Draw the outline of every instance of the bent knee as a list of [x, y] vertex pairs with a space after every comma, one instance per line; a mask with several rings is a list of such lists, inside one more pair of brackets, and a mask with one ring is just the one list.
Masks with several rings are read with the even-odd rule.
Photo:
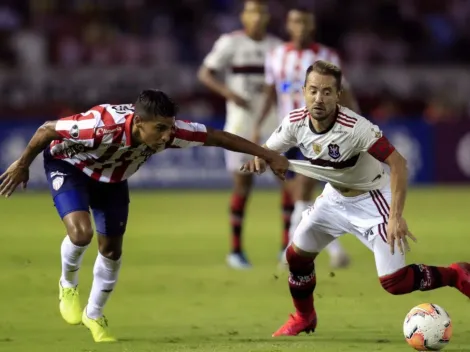
[[122, 254], [122, 236], [109, 236], [99, 235], [98, 240], [98, 249], [101, 255], [111, 260], [117, 260], [121, 258]]
[[93, 237], [93, 229], [90, 223], [85, 221], [83, 222], [73, 222], [67, 225], [67, 229], [68, 235], [72, 243], [77, 246], [84, 246], [89, 245]]

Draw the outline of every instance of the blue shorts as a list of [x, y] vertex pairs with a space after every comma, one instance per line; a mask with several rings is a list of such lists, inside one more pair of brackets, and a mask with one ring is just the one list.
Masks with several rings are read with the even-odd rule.
[[[295, 147], [290, 149], [285, 153], [284, 154], [287, 159], [296, 160], [305, 160], [305, 158], [298, 147]], [[294, 178], [296, 174], [297, 173], [291, 172], [293, 171], [288, 170], [286, 174], [286, 179], [289, 180]]]
[[102, 235], [115, 236], [122, 236], [125, 231], [127, 223], [129, 206], [129, 194], [127, 181], [116, 183], [106, 183], [95, 181], [78, 169], [67, 162], [45, 155], [44, 164], [47, 179], [56, 209], [62, 219], [68, 214], [77, 211], [85, 211], [89, 212], [91, 208], [97, 232]]

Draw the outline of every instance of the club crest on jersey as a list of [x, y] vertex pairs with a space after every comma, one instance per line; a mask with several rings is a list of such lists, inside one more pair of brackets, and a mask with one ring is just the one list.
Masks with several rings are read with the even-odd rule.
[[336, 159], [338, 159], [341, 155], [339, 150], [339, 146], [336, 144], [329, 144], [328, 147], [328, 154], [331, 158]]
[[317, 155], [320, 154], [322, 148], [320, 144], [316, 143], [313, 143], [312, 148], [316, 155], [317, 153]]
[[78, 124], [77, 126], [76, 124], [72, 126], [69, 132], [69, 133], [71, 137], [71, 138], [75, 139], [79, 138], [79, 131]]
[[64, 182], [64, 177], [62, 176], [56, 176], [52, 181], [52, 185], [54, 190], [57, 191], [60, 189]]

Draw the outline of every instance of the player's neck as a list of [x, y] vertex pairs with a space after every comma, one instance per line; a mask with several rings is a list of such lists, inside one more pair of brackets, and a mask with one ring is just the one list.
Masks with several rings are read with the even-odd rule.
[[337, 110], [335, 110], [327, 118], [321, 121], [319, 121], [315, 119], [310, 115], [309, 114], [310, 121], [314, 130], [315, 133], [321, 134], [331, 129], [333, 124], [335, 123], [336, 118], [337, 114]]
[[296, 50], [301, 50], [309, 48], [312, 44], [312, 40], [309, 38], [305, 39], [295, 40], [291, 43], [293, 43], [293, 45]]
[[245, 32], [248, 37], [254, 41], [259, 41], [263, 40], [266, 34], [267, 33], [261, 32], [250, 33], [246, 31]]

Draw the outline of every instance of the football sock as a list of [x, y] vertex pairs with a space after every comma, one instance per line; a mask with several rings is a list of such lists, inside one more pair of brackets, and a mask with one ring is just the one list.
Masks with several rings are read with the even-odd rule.
[[404, 294], [419, 290], [422, 291], [426, 291], [435, 289], [446, 286], [455, 286], [457, 279], [457, 273], [451, 268], [412, 264], [407, 266], [392, 274], [386, 276], [380, 277], [380, 281], [383, 288], [390, 293], [396, 295]]
[[62, 272], [60, 282], [62, 287], [67, 288], [76, 287], [78, 284], [78, 274], [81, 263], [85, 252], [88, 246], [77, 246], [72, 243], [69, 236], [65, 236], [64, 240], [62, 241], [61, 248], [61, 254]]
[[240, 253], [242, 250], [242, 230], [244, 214], [245, 206], [247, 198], [238, 194], [233, 193], [231, 198], [230, 211], [230, 218], [232, 234], [232, 252], [236, 253]]
[[297, 314], [307, 318], [311, 316], [314, 311], [313, 294], [316, 284], [315, 267], [313, 258], [303, 257], [296, 253], [292, 246], [288, 246], [286, 253], [286, 257], [289, 267], [289, 276], [288, 280], [290, 291]]
[[302, 213], [307, 209], [310, 204], [310, 202], [304, 201], [296, 201], [294, 207], [294, 209], [291, 216], [291, 222], [290, 226], [289, 231], [290, 240], [292, 240], [296, 229], [300, 223], [302, 219]]
[[290, 241], [289, 231], [290, 231], [292, 213], [294, 209], [294, 205], [290, 195], [286, 190], [282, 190], [282, 206], [283, 226], [283, 233], [282, 238], [281, 249], [285, 249], [288, 245]]
[[121, 265], [121, 258], [117, 260], [111, 260], [98, 253], [94, 266], [93, 272], [94, 276], [92, 287], [87, 307], [87, 316], [92, 319], [97, 319], [103, 316], [102, 311], [107, 301], [117, 282], [119, 272]]

